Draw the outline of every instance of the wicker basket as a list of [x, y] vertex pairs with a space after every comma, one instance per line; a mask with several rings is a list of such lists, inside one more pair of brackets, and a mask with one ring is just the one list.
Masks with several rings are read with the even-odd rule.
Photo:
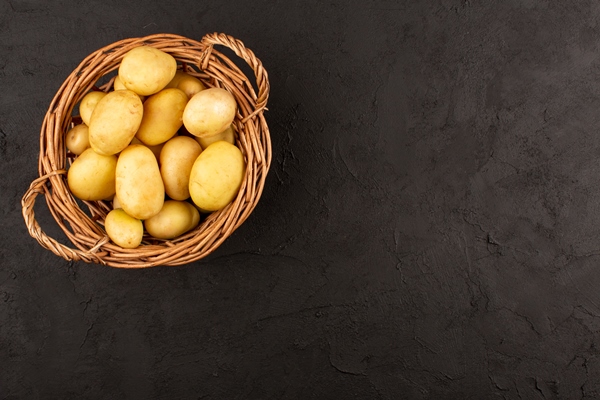
[[[247, 219], [260, 198], [271, 161], [271, 146], [269, 130], [264, 115], [269, 93], [268, 76], [260, 61], [242, 42], [227, 35], [214, 33], [206, 35], [200, 42], [172, 34], [161, 34], [123, 40], [102, 48], [88, 56], [67, 78], [52, 101], [42, 124], [40, 141], [39, 178], [32, 182], [22, 200], [22, 212], [30, 234], [45, 248], [65, 259], [125, 268], [142, 268], [160, 265], [171, 266], [189, 263], [200, 259], [211, 253]], [[66, 133], [78, 117], [73, 115], [74, 107], [88, 91], [95, 87], [105, 91], [110, 90], [120, 62], [127, 51], [141, 45], [150, 45], [171, 54], [186, 71], [201, 79], [207, 87], [223, 87], [234, 95], [238, 104], [238, 112], [234, 122], [236, 144], [245, 156], [247, 167], [243, 183], [236, 199], [226, 207], [203, 218], [195, 230], [169, 241], [155, 239], [146, 235], [141, 246], [135, 249], [124, 249], [110, 242], [103, 228], [104, 219], [112, 207], [109, 202], [78, 202], [69, 191], [66, 176], [67, 164], [73, 161], [64, 144]], [[44, 233], [35, 218], [34, 203], [38, 194], [44, 194], [50, 211], [56, 221], [76, 248], [67, 247]], [[258, 95], [249, 80], [239, 68], [223, 54], [214, 49], [214, 45], [221, 45], [230, 49], [254, 70]], [[88, 208], [87, 214], [80, 208], [79, 203]]]

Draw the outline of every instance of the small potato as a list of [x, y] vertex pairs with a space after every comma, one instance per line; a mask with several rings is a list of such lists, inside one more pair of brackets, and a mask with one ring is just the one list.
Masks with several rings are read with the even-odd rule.
[[219, 141], [208, 146], [198, 157], [194, 163], [190, 174], [189, 189], [192, 200], [202, 211], [218, 211], [234, 200], [238, 193], [244, 178], [246, 166], [243, 155], [239, 148], [227, 142]]
[[198, 210], [191, 204], [184, 201], [166, 200], [160, 212], [154, 216], [144, 221], [144, 225], [148, 233], [155, 238], [164, 239], [173, 239], [194, 228], [198, 225], [200, 218]]
[[122, 208], [122, 207], [118, 198], [115, 193], [112, 200], [113, 209], [115, 209]]
[[143, 105], [139, 97], [133, 92], [129, 90], [117, 90], [119, 91], [110, 92], [100, 100], [94, 110], [89, 127], [89, 139], [91, 147], [99, 154], [108, 155], [117, 154], [128, 146], [138, 129], [142, 120], [143, 110]]
[[135, 137], [148, 146], [154, 146], [165, 142], [174, 136], [182, 125], [182, 117], [184, 109], [188, 101], [186, 94], [178, 88], [167, 88], [147, 98], [143, 106], [143, 115], [141, 123], [136, 133]]
[[156, 159], [151, 150], [144, 146], [135, 144], [129, 146], [119, 154], [116, 169], [116, 194], [123, 209], [132, 217], [143, 220], [151, 217], [157, 214], [163, 206], [165, 194], [164, 186]]
[[129, 51], [123, 58], [119, 67], [118, 74], [121, 81], [126, 88], [140, 95], [147, 96], [154, 94], [165, 88], [175, 75], [177, 67], [177, 63], [174, 57], [163, 51], [150, 46], [139, 46]]
[[143, 236], [143, 222], [128, 215], [124, 210], [119, 208], [110, 211], [107, 215], [105, 221], [105, 229], [108, 236], [114, 243], [124, 248], [132, 249], [138, 247], [141, 243]]
[[195, 137], [196, 141], [201, 145], [202, 149], [205, 149], [211, 144], [218, 141], [225, 141], [231, 144], [235, 144], [235, 134], [233, 129], [233, 125], [229, 125], [225, 130], [215, 135], [204, 137], [203, 138], [199, 137]]
[[88, 148], [90, 147], [89, 140], [89, 131], [88, 126], [82, 123], [71, 128], [67, 133], [65, 140], [67, 149], [74, 154], [79, 155]]
[[122, 90], [127, 89], [123, 84], [118, 75], [117, 75], [113, 83], [113, 90]]
[[183, 115], [183, 123], [188, 131], [193, 135], [200, 137], [212, 136], [225, 130], [233, 121], [236, 114], [237, 104], [233, 95], [224, 89], [218, 88], [210, 88], [201, 91], [196, 94], [190, 99], [185, 108]]
[[115, 179], [116, 173], [117, 157], [113, 155], [107, 156], [97, 154], [92, 148], [86, 150], [79, 156], [75, 160], [69, 168], [67, 175], [68, 186], [74, 196], [82, 200], [95, 201], [106, 199], [115, 194], [116, 190], [116, 183]]
[[199, 79], [189, 74], [185, 74], [179, 81], [177, 85], [177, 88], [183, 91], [187, 96], [189, 100], [197, 93], [205, 89], [205, 87]]
[[177, 86], [182, 77], [188, 75], [187, 73], [183, 71], [178, 69], [179, 70], [176, 70], [175, 74], [171, 81], [167, 84], [165, 88], [177, 88]]
[[190, 137], [184, 136], [177, 136], [166, 142], [160, 154], [160, 168], [161, 174], [165, 187], [166, 194], [172, 199], [177, 200], [184, 200], [190, 197], [189, 186], [189, 178], [192, 167], [195, 161], [202, 151], [201, 147], [195, 140]]
[[101, 91], [92, 91], [85, 95], [81, 101], [79, 107], [79, 112], [83, 122], [88, 126], [90, 125], [91, 116], [97, 104], [102, 98], [106, 96], [106, 93]]

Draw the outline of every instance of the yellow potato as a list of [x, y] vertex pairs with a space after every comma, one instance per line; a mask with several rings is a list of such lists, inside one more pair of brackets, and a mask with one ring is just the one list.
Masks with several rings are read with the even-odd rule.
[[89, 133], [88, 126], [82, 123], [75, 126], [68, 131], [65, 140], [67, 149], [74, 154], [79, 155], [88, 148], [90, 147], [89, 140]]
[[156, 158], [160, 166], [160, 154], [165, 143], [162, 143], [157, 145], [151, 146], [145, 146], [147, 147], [152, 151]]
[[143, 145], [150, 149], [152, 151], [160, 165], [160, 161], [159, 159], [161, 150], [164, 145], [164, 143], [162, 143], [158, 145], [152, 146], [148, 146], [143, 143], [138, 139], [134, 137], [131, 142], [130, 144], [138, 144]]
[[92, 114], [97, 104], [102, 98], [106, 96], [106, 93], [101, 91], [92, 91], [85, 95], [81, 101], [79, 107], [79, 112], [83, 122], [88, 126], [89, 126]]
[[148, 233], [152, 236], [161, 239], [173, 239], [194, 228], [198, 225], [200, 218], [198, 210], [191, 204], [185, 201], [167, 200], [158, 214], [144, 221], [144, 225]]
[[129, 146], [121, 152], [118, 159], [116, 169], [116, 194], [119, 200], [121, 207], [132, 217], [143, 220], [151, 217], [157, 214], [163, 206], [165, 194], [164, 187], [157, 162], [155, 157], [151, 150], [144, 146], [135, 144]]
[[192, 200], [199, 208], [205, 211], [218, 211], [234, 200], [239, 191], [244, 178], [246, 165], [240, 149], [229, 143], [220, 141], [212, 144], [204, 150], [195, 161], [190, 174], [189, 189]]
[[210, 88], [201, 91], [196, 94], [190, 99], [185, 108], [183, 115], [183, 123], [188, 131], [193, 135], [200, 137], [212, 136], [225, 130], [233, 121], [236, 114], [237, 104], [233, 95], [224, 89], [218, 88]]
[[231, 144], [235, 144], [235, 134], [233, 129], [233, 125], [229, 125], [225, 130], [215, 135], [204, 137], [195, 137], [196, 141], [201, 145], [202, 149], [205, 149], [211, 144], [218, 141], [225, 141]]
[[117, 195], [116, 197], [116, 193], [113, 197], [112, 201], [113, 209], [117, 209], [122, 208], [122, 207], [119, 201]]
[[177, 88], [183, 91], [187, 96], [189, 100], [197, 93], [205, 89], [205, 87], [199, 79], [189, 74], [184, 74], [186, 75], [182, 76], [177, 85]]
[[188, 75], [187, 73], [181, 70], [176, 70], [174, 76], [171, 81], [167, 84], [165, 88], [177, 88], [177, 86], [182, 77]]
[[138, 219], [134, 218], [127, 214], [124, 210], [119, 208], [110, 211], [107, 215], [105, 221], [105, 230], [110, 239], [116, 244], [124, 248], [132, 249], [138, 247], [141, 243], [143, 236], [143, 223]]
[[195, 161], [202, 151], [201, 146], [192, 138], [185, 136], [177, 136], [166, 142], [160, 154], [160, 169], [165, 188], [166, 193], [171, 199], [178, 200], [184, 200], [190, 197], [189, 186], [189, 178], [192, 167]]
[[123, 84], [118, 75], [117, 75], [113, 83], [113, 90], [122, 90], [127, 89]]
[[117, 157], [113, 155], [109, 156], [99, 155], [90, 148], [86, 150], [79, 156], [75, 160], [69, 168], [67, 175], [68, 186], [74, 196], [82, 200], [96, 201], [106, 199], [115, 194], [115, 177], [117, 161]]
[[143, 110], [143, 105], [139, 97], [133, 92], [129, 90], [118, 90], [107, 94], [97, 105], [93, 112], [89, 126], [89, 140], [91, 146], [98, 154], [109, 155], [118, 153], [128, 146], [138, 129], [142, 120]]
[[[118, 75], [117, 75], [113, 83], [113, 90], [123, 90], [128, 89], [123, 84], [120, 79]], [[146, 97], [141, 95], [137, 95], [139, 96], [141, 101], [144, 102], [144, 101]]]
[[182, 119], [183, 111], [187, 103], [188, 99], [184, 92], [176, 88], [167, 88], [147, 98], [143, 106], [143, 115], [142, 120], [135, 137], [148, 146], [154, 146], [165, 142], [174, 136], [182, 125]]
[[175, 74], [177, 66], [175, 58], [169, 54], [153, 47], [149, 46], [141, 46], [132, 49], [124, 56], [119, 67], [118, 74], [121, 81], [126, 88], [140, 95], [148, 96], [158, 92], [164, 88], [171, 81]]

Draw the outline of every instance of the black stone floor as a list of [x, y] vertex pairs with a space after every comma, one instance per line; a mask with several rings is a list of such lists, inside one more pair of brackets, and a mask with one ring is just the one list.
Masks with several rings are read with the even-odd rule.
[[[549, 0], [312, 1], [296, 2], [257, 1], [202, 2], [80, 1], [7, 0], [0, 2], [0, 224], [0, 399], [600, 399], [600, 46], [600, 3], [595, 1]], [[273, 144], [273, 162], [262, 198], [252, 215], [217, 251], [205, 259], [185, 266], [126, 270], [60, 259], [29, 236], [21, 212], [21, 197], [37, 174], [40, 126], [51, 99], [70, 72], [90, 53], [117, 40], [165, 32], [200, 40], [205, 33], [224, 32], [241, 40], [263, 61], [272, 84], [267, 116]], [[40, 197], [35, 214], [48, 235], [60, 232]]]

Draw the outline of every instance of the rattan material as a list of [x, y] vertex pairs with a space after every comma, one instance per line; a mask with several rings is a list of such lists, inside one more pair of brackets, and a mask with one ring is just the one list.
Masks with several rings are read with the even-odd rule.
[[[169, 266], [185, 264], [201, 259], [211, 253], [246, 220], [260, 199], [271, 161], [271, 146], [269, 130], [264, 115], [269, 93], [268, 76], [260, 61], [242, 42], [226, 34], [207, 34], [200, 42], [173, 34], [161, 34], [123, 40], [102, 48], [88, 56], [70, 75], [59, 89], [46, 114], [41, 128], [39, 166], [39, 178], [32, 182], [22, 200], [22, 212], [30, 234], [45, 248], [65, 259], [125, 268], [142, 268], [160, 265]], [[201, 79], [206, 86], [225, 88], [235, 96], [238, 104], [238, 113], [234, 122], [236, 133], [236, 143], [244, 155], [247, 163], [246, 174], [239, 193], [235, 200], [225, 208], [202, 219], [201, 224], [194, 230], [174, 240], [166, 241], [145, 236], [141, 246], [135, 249], [124, 249], [110, 242], [103, 228], [104, 218], [111, 208], [109, 202], [84, 202], [90, 212], [84, 212], [68, 189], [66, 174], [67, 166], [72, 160], [65, 148], [65, 135], [74, 122], [73, 109], [87, 92], [96, 86], [105, 91], [111, 90], [112, 80], [107, 77], [114, 75], [125, 52], [140, 45], [150, 45], [173, 55], [187, 71]], [[35, 219], [34, 206], [36, 197], [41, 194], [45, 196], [50, 212], [75, 247], [71, 248], [46, 235]], [[254, 89], [252, 83], [232, 61], [215, 49], [215, 45], [227, 46], [239, 57], [246, 61], [254, 72], [258, 94]]]

